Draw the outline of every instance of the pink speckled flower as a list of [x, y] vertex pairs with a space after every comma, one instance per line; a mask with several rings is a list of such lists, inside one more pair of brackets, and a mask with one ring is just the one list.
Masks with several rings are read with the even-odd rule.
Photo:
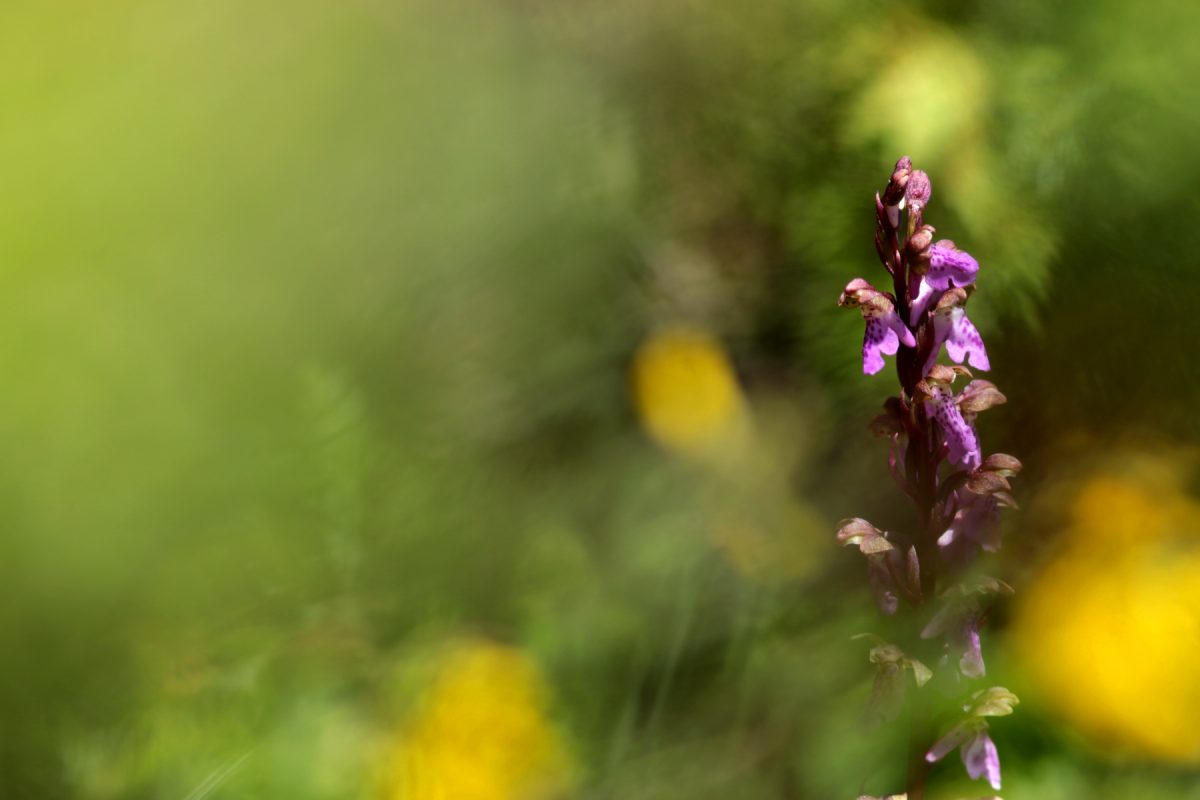
[[964, 287], [974, 282], [979, 270], [978, 262], [968, 253], [958, 250], [952, 241], [942, 240], [928, 247], [928, 268], [923, 275], [913, 276], [917, 283], [910, 311], [910, 324], [917, 325], [921, 317], [932, 302], [936, 302], [941, 293], [953, 287]]
[[973, 779], [986, 778], [994, 790], [999, 791], [1001, 787], [1000, 763], [996, 747], [988, 732], [986, 723], [981, 720], [970, 720], [956, 726], [936, 742], [926, 754], [926, 760], [931, 763], [939, 761], [955, 749], [959, 748], [964, 765], [969, 776]]
[[860, 308], [866, 327], [862, 348], [864, 374], [875, 374], [884, 368], [883, 354], [896, 355], [901, 344], [907, 347], [915, 347], [916, 339], [897, 313], [892, 298], [888, 295], [877, 290], [863, 279], [859, 278], [848, 283], [838, 301], [840, 306]]
[[990, 363], [981, 336], [976, 328], [967, 317], [964, 309], [960, 306], [954, 306], [948, 309], [939, 310], [934, 316], [935, 341], [945, 343], [947, 353], [952, 360], [961, 364], [965, 360], [974, 368], [985, 371], [990, 370]]
[[964, 418], [949, 388], [944, 386], [934, 385], [930, 399], [926, 401], [928, 414], [937, 422], [939, 433], [948, 450], [948, 455], [952, 464], [960, 465], [971, 471], [980, 465], [982, 458], [978, 437], [973, 427]]
[[943, 293], [932, 315], [933, 343], [924, 367], [924, 373], [928, 374], [937, 359], [943, 344], [949, 357], [955, 362], [960, 364], [967, 361], [973, 368], [986, 371], [990, 369], [990, 362], [982, 338], [974, 325], [967, 316], [962, 304], [967, 297], [961, 289], [955, 288]]

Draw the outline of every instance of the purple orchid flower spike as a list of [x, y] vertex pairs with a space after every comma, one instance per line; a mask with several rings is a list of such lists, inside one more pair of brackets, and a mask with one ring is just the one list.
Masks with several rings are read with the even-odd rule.
[[978, 437], [973, 427], [964, 418], [949, 388], [941, 385], [933, 385], [931, 398], [926, 401], [929, 413], [937, 422], [941, 437], [948, 449], [949, 458], [952, 464], [958, 464], [969, 470], [973, 470], [981, 464], [982, 458]]
[[896, 355], [901, 344], [911, 348], [916, 346], [916, 339], [897, 313], [892, 298], [887, 294], [877, 290], [860, 277], [848, 283], [838, 301], [841, 307], [859, 307], [866, 324], [862, 349], [864, 374], [877, 374], [884, 366], [883, 355]]
[[[901, 614], [901, 606], [921, 614], [936, 597], [941, 605], [922, 630], [902, 623], [893, 628], [908, 635], [897, 644], [880, 642], [871, 655], [879, 668], [873, 697], [888, 719], [898, 703], [932, 705], [941, 701], [927, 692], [900, 697], [901, 672], [911, 665], [918, 690], [944, 675], [962, 689], [986, 675], [980, 633], [989, 614], [984, 595], [1011, 593], [1011, 587], [992, 577], [945, 587], [946, 578], [961, 579], [977, 558], [1000, 547], [999, 509], [1017, 507], [1009, 480], [1022, 468], [1015, 457], [995, 452], [984, 458], [974, 422], [980, 412], [1005, 402], [1005, 397], [991, 382], [973, 377], [971, 370], [990, 370], [990, 359], [978, 330], [967, 317], [965, 306], [975, 287], [980, 263], [949, 240], [934, 240], [935, 228], [924, 221], [933, 193], [929, 176], [905, 156], [897, 161], [886, 186], [875, 195], [874, 246], [889, 283], [883, 292], [861, 278], [849, 282], [839, 299], [839, 306], [859, 308], [867, 325], [862, 347], [863, 373], [874, 374], [884, 369], [886, 355], [894, 355], [898, 391], [884, 403], [884, 412], [872, 421], [869, 429], [888, 440], [887, 464], [892, 477], [916, 507], [915, 527], [886, 532], [855, 516], [842, 521], [837, 537], [841, 543], [856, 546], [867, 559], [867, 583], [883, 615]], [[1001, 686], [975, 692], [959, 717], [942, 736], [930, 744], [925, 723], [910, 726], [909, 751], [927, 754], [908, 763], [906, 793], [894, 797], [926, 798], [930, 764], [958, 749], [970, 777], [987, 779], [998, 791], [1001, 766], [986, 718], [1010, 714], [1018, 698]], [[940, 676], [904, 653], [914, 636], [940, 639]], [[969, 383], [956, 395], [951, 386], [964, 375]], [[913, 719], [933, 719], [928, 710], [916, 708]], [[943, 349], [955, 365], [938, 364]], [[896, 657], [875, 658], [886, 650]]]
[[[919, 275], [914, 272], [913, 278], [918, 279], [915, 293], [910, 312], [910, 323], [915, 326], [931, 302], [935, 302], [943, 291], [956, 287], [964, 287], [974, 282], [979, 270], [978, 262], [968, 253], [958, 250], [952, 241], [942, 240], [931, 245], [921, 255], [928, 260], [928, 266], [924, 274]], [[931, 236], [932, 229], [927, 226], [919, 232], [922, 240]]]

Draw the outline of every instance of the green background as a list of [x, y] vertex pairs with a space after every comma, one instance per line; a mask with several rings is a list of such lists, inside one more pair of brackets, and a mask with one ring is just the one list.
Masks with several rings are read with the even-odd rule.
[[[877, 625], [857, 561], [834, 545], [836, 519], [861, 515], [888, 525], [907, 516], [865, 424], [892, 386], [859, 374], [860, 319], [835, 307], [840, 286], [860, 275], [877, 281], [871, 200], [902, 153], [932, 176], [931, 221], [984, 265], [971, 308], [1009, 402], [983, 422], [985, 443], [1025, 461], [1018, 498], [1128, 443], [1187, 448], [1197, 442], [1196, 233], [1200, 210], [1200, 8], [1181, 3], [882, 2], [817, 0], [410, 3], [380, 1], [7, 2], [0, 6], [0, 469], [0, 796], [16, 798], [369, 797], [366, 737], [399, 723], [405, 661], [428, 644], [467, 633], [518, 645], [540, 664], [555, 697], [553, 713], [579, 764], [579, 797], [835, 798], [899, 790], [904, 750], [895, 733], [857, 727], [871, 672], [854, 634]], [[706, 329], [729, 350], [764, 442], [752, 465], [716, 475], [650, 441], [629, 399], [629, 366], [639, 343], [660, 325], [683, 322]], [[1200, 797], [1186, 769], [1111, 755], [1032, 702], [996, 727], [1009, 798]], [[799, 573], [753, 580], [730, 565], [705, 533], [713, 518], [733, 515], [796, 544], [810, 562]], [[1010, 516], [1004, 573], [1018, 587], [1052, 537], [1050, 513]], [[974, 796], [954, 763], [934, 774], [946, 797]], [[238, 772], [206, 790], [206, 777], [234, 762]]]

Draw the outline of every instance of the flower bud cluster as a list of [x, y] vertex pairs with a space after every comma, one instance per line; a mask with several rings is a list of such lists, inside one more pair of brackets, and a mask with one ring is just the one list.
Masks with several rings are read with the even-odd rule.
[[[885, 189], [875, 196], [875, 246], [891, 285], [880, 290], [861, 277], [848, 282], [837, 304], [858, 309], [866, 323], [861, 352], [863, 373], [873, 376], [884, 369], [886, 356], [894, 356], [900, 390], [869, 425], [874, 433], [889, 440], [888, 463], [892, 477], [917, 508], [917, 524], [912, 532], [884, 532], [858, 517], [841, 522], [837, 537], [840, 543], [856, 546], [867, 561], [868, 584], [881, 612], [894, 615], [904, 603], [923, 619], [918, 639], [942, 641], [941, 664], [962, 682], [985, 676], [980, 634], [989, 602], [1012, 591], [1005, 583], [989, 578], [940, 590], [937, 578], [961, 572], [983, 553], [1000, 548], [1000, 509], [1017, 507], [1010, 480], [1022, 469], [1018, 459], [1003, 453], [985, 454], [975, 423], [979, 414], [1007, 401], [994, 384], [974, 376], [972, 370], [991, 370], [985, 342], [966, 312], [981, 268], [976, 258], [947, 239], [936, 239], [935, 228], [923, 219], [933, 194], [929, 176], [905, 157], [897, 162]], [[959, 747], [969, 774], [999, 787], [999, 760], [984, 717], [1010, 713], [1016, 696], [996, 688], [975, 694], [966, 717], [927, 751], [930, 764]], [[871, 659], [877, 666], [875, 702], [893, 706], [901, 672], [921, 664], [894, 645], [881, 642], [872, 650]], [[910, 792], [923, 790], [923, 778], [910, 777]], [[939, 363], [943, 351], [951, 364]], [[891, 716], [891, 706], [880, 717]]]

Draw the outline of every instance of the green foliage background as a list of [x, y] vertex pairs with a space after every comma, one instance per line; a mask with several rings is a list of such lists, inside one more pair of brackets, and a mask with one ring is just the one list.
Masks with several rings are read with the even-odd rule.
[[[16, 798], [366, 797], [372, 735], [397, 725], [405, 691], [394, 676], [423, 644], [468, 631], [526, 647], [547, 670], [561, 723], [582, 763], [581, 797], [835, 798], [894, 790], [904, 765], [898, 741], [857, 728], [870, 670], [851, 634], [875, 625], [856, 564], [833, 548], [832, 523], [844, 515], [901, 515], [864, 422], [886, 390], [858, 374], [859, 320], [834, 307], [839, 287], [874, 268], [871, 197], [904, 152], [932, 175], [936, 224], [985, 264], [973, 310], [1011, 403], [984, 426], [990, 442], [1032, 465], [1026, 492], [1060, 467], [1063, 443], [1135, 436], [1190, 445], [1196, 440], [1195, 219], [1199, 219], [1200, 9], [1173, 2], [824, 2], [820, 0], [394, 3], [381, 1], [13, 3], [0, 5], [0, 361], [8, 378], [0, 392], [0, 713], [0, 796]], [[715, 476], [653, 446], [639, 428], [626, 391], [631, 354], [655, 326], [682, 320], [708, 329], [729, 347], [767, 445], [738, 480]], [[1198, 796], [1192, 775], [1147, 763], [1114, 763], [1029, 706], [1000, 735], [1010, 798]], [[703, 534], [714, 517], [732, 513], [793, 540], [810, 562], [801, 574], [748, 579]]]

